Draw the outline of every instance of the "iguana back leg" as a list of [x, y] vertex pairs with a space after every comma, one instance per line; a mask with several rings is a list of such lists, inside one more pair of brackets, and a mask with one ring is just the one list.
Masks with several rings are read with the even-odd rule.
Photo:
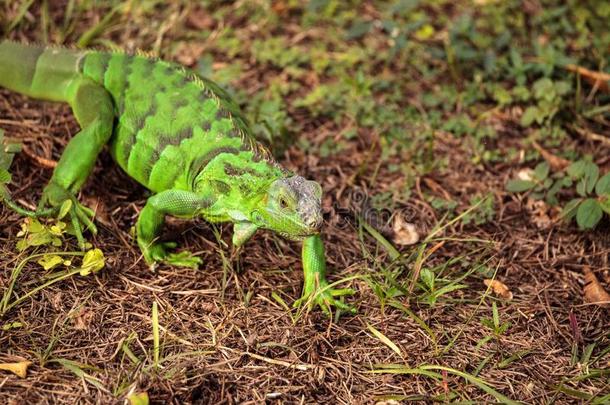
[[84, 248], [84, 239], [82, 235], [82, 226], [89, 228], [93, 233], [97, 231], [92, 221], [93, 211], [77, 202], [76, 195], [84, 183], [94, 167], [98, 154], [109, 139], [112, 133], [114, 116], [111, 98], [107, 91], [100, 86], [85, 78], [76, 78], [69, 86], [67, 90], [68, 101], [81, 127], [81, 131], [72, 138], [63, 152], [49, 183], [45, 188], [39, 206], [40, 211], [47, 206], [57, 209], [69, 199], [72, 203], [69, 215], [80, 247]]

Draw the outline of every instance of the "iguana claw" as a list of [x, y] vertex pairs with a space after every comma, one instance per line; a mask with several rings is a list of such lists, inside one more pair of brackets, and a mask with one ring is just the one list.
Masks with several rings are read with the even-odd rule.
[[293, 304], [299, 307], [306, 303], [310, 309], [315, 305], [319, 305], [325, 313], [330, 316], [332, 306], [344, 311], [351, 313], [355, 313], [356, 309], [349, 305], [335, 298], [354, 294], [354, 290], [348, 288], [342, 289], [335, 289], [331, 287], [326, 279], [326, 262], [323, 243], [319, 234], [308, 237], [303, 241], [302, 252], [304, 275], [304, 287], [302, 297]]
[[202, 262], [201, 258], [194, 256], [190, 251], [182, 251], [175, 253], [168, 253], [166, 249], [173, 249], [178, 245], [174, 242], [163, 242], [159, 243], [155, 243], [149, 246], [141, 247], [145, 260], [154, 271], [157, 263], [161, 262], [180, 267], [188, 267], [196, 269]]
[[354, 307], [335, 298], [343, 296], [351, 296], [356, 292], [352, 289], [349, 288], [339, 289], [330, 288], [327, 282], [322, 282], [317, 289], [313, 288], [307, 288], [305, 289], [301, 298], [295, 301], [294, 305], [292, 306], [297, 308], [307, 304], [308, 309], [312, 309], [314, 305], [318, 305], [326, 315], [331, 316], [331, 307], [335, 307], [340, 310], [354, 314], [357, 312]]

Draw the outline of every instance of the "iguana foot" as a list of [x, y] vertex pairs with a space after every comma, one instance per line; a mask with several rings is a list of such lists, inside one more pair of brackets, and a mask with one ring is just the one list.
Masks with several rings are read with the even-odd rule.
[[331, 315], [331, 307], [335, 307], [340, 310], [354, 314], [357, 312], [354, 307], [335, 298], [343, 296], [349, 296], [355, 294], [355, 290], [349, 288], [339, 289], [330, 288], [327, 282], [321, 282], [317, 288], [311, 287], [306, 287], [301, 298], [296, 301], [293, 305], [293, 307], [300, 307], [305, 304], [306, 304], [310, 310], [314, 305], [319, 305], [323, 312], [329, 316]]
[[[79, 203], [74, 194], [52, 181], [44, 188], [44, 190], [36, 212], [38, 216], [55, 216], [60, 219], [67, 215], [69, 217], [73, 232], [77, 239], [80, 248], [85, 250], [85, 240], [83, 236], [83, 229], [89, 229], [93, 234], [97, 234], [97, 228], [93, 222], [93, 218], [95, 214], [93, 210]], [[50, 208], [51, 210], [45, 209]]]
[[171, 265], [181, 267], [187, 267], [197, 269], [202, 262], [201, 258], [194, 256], [190, 251], [182, 251], [175, 253], [168, 253], [166, 249], [173, 249], [178, 245], [174, 242], [164, 242], [160, 243], [156, 243], [146, 246], [140, 246], [146, 261], [153, 270], [158, 262], [162, 262]]

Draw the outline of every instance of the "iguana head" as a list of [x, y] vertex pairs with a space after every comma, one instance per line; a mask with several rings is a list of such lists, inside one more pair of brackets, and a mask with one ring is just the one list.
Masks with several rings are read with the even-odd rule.
[[252, 222], [259, 227], [272, 230], [289, 239], [300, 240], [306, 237], [319, 233], [322, 224], [321, 201], [322, 191], [321, 186], [317, 183], [296, 175], [294, 176], [275, 180], [268, 189], [266, 197], [261, 201], [261, 205], [252, 213]]

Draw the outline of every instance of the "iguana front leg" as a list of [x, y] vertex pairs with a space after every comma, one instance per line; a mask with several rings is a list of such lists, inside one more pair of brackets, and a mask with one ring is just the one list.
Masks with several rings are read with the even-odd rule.
[[330, 314], [330, 307], [334, 306], [339, 309], [353, 313], [357, 312], [354, 308], [336, 299], [336, 297], [347, 295], [351, 295], [355, 292], [351, 289], [338, 289], [330, 288], [326, 276], [326, 262], [323, 243], [319, 234], [308, 237], [303, 241], [302, 252], [302, 259], [304, 274], [304, 284], [302, 297], [295, 302], [294, 306], [299, 306], [306, 302], [311, 306], [315, 304], [319, 305], [325, 313]]
[[63, 152], [49, 183], [45, 188], [37, 210], [41, 216], [46, 206], [53, 209], [53, 215], [57, 214], [61, 206], [67, 201], [71, 201], [71, 208], [67, 211], [80, 247], [84, 248], [85, 243], [82, 233], [83, 226], [94, 232], [98, 231], [92, 221], [93, 211], [77, 202], [76, 195], [93, 169], [96, 160], [99, 153], [112, 134], [114, 116], [113, 111], [113, 105], [109, 94], [100, 86], [87, 79], [75, 79], [68, 87], [67, 91], [69, 102], [82, 129], [79, 133], [72, 138]]
[[177, 190], [166, 190], [149, 198], [138, 219], [136, 226], [138, 244], [147, 263], [152, 266], [157, 262], [163, 261], [177, 266], [196, 267], [201, 264], [201, 260], [187, 252], [183, 252], [176, 254], [168, 254], [166, 249], [176, 247], [175, 242], [158, 243], [157, 239], [160, 234], [165, 221], [165, 216], [170, 215], [185, 218], [192, 218], [199, 215], [213, 204], [214, 200], [212, 196], [201, 196], [192, 192]]

